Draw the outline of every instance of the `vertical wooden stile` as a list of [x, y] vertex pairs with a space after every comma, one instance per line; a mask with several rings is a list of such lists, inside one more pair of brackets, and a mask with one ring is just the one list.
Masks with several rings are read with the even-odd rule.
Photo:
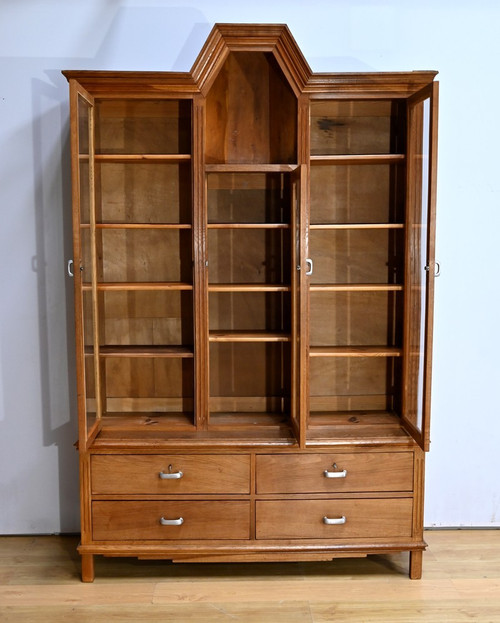
[[195, 425], [198, 430], [207, 430], [209, 423], [208, 411], [209, 407], [208, 397], [209, 389], [208, 314], [207, 223], [206, 206], [206, 183], [204, 165], [205, 137], [205, 98], [201, 95], [196, 95], [193, 99], [192, 124], [192, 152], [193, 206], [193, 220], [192, 235], [194, 266], [193, 280], [194, 328], [195, 404]]
[[304, 449], [307, 439], [307, 430], [309, 423], [309, 327], [310, 323], [309, 316], [309, 278], [306, 274], [306, 259], [309, 255], [309, 224], [310, 202], [310, 101], [308, 96], [301, 96], [299, 100], [298, 113], [298, 158], [301, 175], [301, 193], [299, 201], [299, 242], [300, 256], [297, 264], [301, 266], [299, 281], [299, 319], [300, 324], [299, 331], [299, 372], [300, 384], [298, 389], [299, 393], [300, 428], [300, 447]]
[[96, 419], [98, 423], [101, 419], [102, 415], [102, 397], [101, 376], [100, 353], [99, 322], [99, 307], [97, 283], [98, 277], [98, 269], [96, 225], [95, 177], [94, 113], [94, 109], [92, 106], [89, 111], [89, 187], [90, 229], [91, 266], [92, 308], [92, 320], [94, 344], [94, 366], [95, 388], [96, 410]]

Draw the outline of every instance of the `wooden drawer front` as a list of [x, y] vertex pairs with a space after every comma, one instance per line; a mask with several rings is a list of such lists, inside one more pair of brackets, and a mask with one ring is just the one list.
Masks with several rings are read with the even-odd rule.
[[[256, 508], [256, 534], [258, 539], [298, 539], [302, 538], [321, 539], [374, 538], [410, 537], [412, 533], [412, 500], [408, 498], [396, 499], [372, 499], [302, 500], [258, 501]], [[324, 519], [342, 521], [346, 522], [330, 525], [325, 524]]]
[[[197, 493], [204, 494], [218, 493], [231, 494], [244, 494], [250, 492], [250, 457], [246, 455], [94, 455], [92, 459], [92, 492], [96, 494], [193, 494]], [[177, 475], [182, 472], [181, 478], [164, 478], [169, 475]]]
[[[271, 493], [312, 493], [398, 491], [413, 491], [413, 456], [412, 452], [392, 453], [365, 453], [334, 454], [274, 455], [259, 455], [256, 462], [257, 490], [258, 494]], [[335, 477], [326, 477], [326, 472]]]
[[[93, 539], [98, 541], [117, 540], [169, 540], [192, 539], [248, 539], [250, 535], [250, 503], [246, 501], [170, 501], [166, 502], [156, 501], [97, 501], [92, 504]], [[162, 525], [161, 518], [165, 521], [182, 521], [181, 525]]]

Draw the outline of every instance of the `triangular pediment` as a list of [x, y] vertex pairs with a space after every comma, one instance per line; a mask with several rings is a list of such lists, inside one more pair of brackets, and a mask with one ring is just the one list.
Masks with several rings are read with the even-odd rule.
[[310, 68], [301, 51], [286, 25], [266, 24], [257, 25], [243, 24], [216, 24], [207, 39], [191, 70], [191, 74], [202, 93], [206, 95], [222, 67], [228, 55], [232, 52], [260, 52], [271, 53], [276, 60], [291, 88], [297, 96], [302, 92], [312, 73]]

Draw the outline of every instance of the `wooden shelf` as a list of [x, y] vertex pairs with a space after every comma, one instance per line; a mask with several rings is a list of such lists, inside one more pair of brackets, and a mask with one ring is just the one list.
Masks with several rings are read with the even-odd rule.
[[310, 158], [311, 165], [328, 165], [326, 164], [339, 165], [380, 164], [396, 164], [405, 161], [406, 157], [405, 154], [356, 154], [354, 155], [341, 154], [337, 155], [312, 155]]
[[402, 426], [401, 419], [397, 414], [389, 411], [346, 411], [344, 412], [312, 412], [309, 417], [309, 422], [307, 436], [307, 446], [336, 445], [342, 445], [346, 443], [363, 444], [391, 443], [411, 445], [415, 443]]
[[210, 229], [290, 229], [290, 225], [285, 223], [208, 223], [207, 228]]
[[220, 447], [249, 446], [296, 446], [297, 443], [289, 424], [289, 420], [286, 415], [273, 413], [209, 413], [210, 429], [198, 431], [194, 425], [193, 413], [187, 412], [116, 412], [103, 415], [99, 432], [93, 444], [95, 448], [116, 447], [150, 447], [156, 449], [162, 447], [187, 447], [200, 445], [204, 447], [207, 442]]
[[[180, 291], [192, 290], [193, 288], [192, 284], [183, 282], [105, 282], [101, 282], [97, 284], [97, 291], [163, 291], [167, 290]], [[92, 284], [88, 283], [84, 283], [82, 286], [83, 290], [92, 290]]]
[[250, 293], [255, 292], [291, 292], [291, 285], [271, 284], [247, 284], [249, 283], [241, 284], [222, 283], [220, 284], [209, 284], [208, 289], [209, 292], [227, 292], [231, 293], [236, 292], [246, 292]]
[[398, 357], [402, 355], [402, 349], [394, 347], [374, 346], [310, 346], [310, 357]]
[[[95, 154], [94, 156], [95, 162], [114, 163], [132, 163], [136, 162], [145, 163], [159, 163], [174, 164], [191, 161], [191, 154]], [[80, 159], [89, 159], [87, 154], [84, 158], [80, 157]]]
[[[96, 229], [166, 229], [170, 230], [193, 229], [190, 223], [180, 223], [179, 224], [173, 223], [96, 223]], [[82, 229], [90, 229], [90, 223], [85, 223], [80, 225]]]
[[350, 291], [357, 292], [380, 291], [403, 291], [403, 285], [399, 284], [387, 284], [373, 283], [374, 284], [359, 283], [353, 284], [343, 283], [337, 284], [310, 284], [310, 292], [321, 292], [344, 291], [348, 292]]
[[205, 164], [205, 173], [287, 173], [295, 171], [299, 166], [296, 164]]
[[348, 230], [355, 229], [353, 230], [390, 229], [404, 229], [404, 223], [329, 223], [321, 224], [310, 224], [310, 230]]
[[277, 413], [255, 412], [210, 412], [209, 417], [209, 426], [210, 430], [233, 430], [237, 428], [246, 428], [250, 429], [261, 428], [269, 429], [271, 427], [289, 429], [290, 423], [289, 414]]
[[193, 422], [193, 413], [189, 412], [111, 412], [102, 416], [102, 428], [113, 433], [141, 431], [154, 428], [155, 431], [164, 431], [177, 430], [194, 431], [195, 429]]
[[126, 346], [101, 346], [99, 352], [102, 357], [115, 357], [138, 358], [193, 358], [194, 354], [193, 347], [177, 346], [130, 345]]
[[290, 342], [291, 338], [289, 334], [272, 332], [232, 331], [211, 331], [209, 334], [209, 341], [212, 342], [275, 342]]

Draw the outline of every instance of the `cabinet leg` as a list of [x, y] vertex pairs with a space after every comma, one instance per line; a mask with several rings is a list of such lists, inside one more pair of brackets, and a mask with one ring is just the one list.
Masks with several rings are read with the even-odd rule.
[[82, 554], [81, 557], [82, 573], [81, 571], [82, 582], [93, 582], [95, 577], [94, 566], [94, 554]]
[[423, 550], [418, 550], [416, 551], [410, 551], [409, 574], [410, 579], [416, 580], [421, 579], [422, 575]]

